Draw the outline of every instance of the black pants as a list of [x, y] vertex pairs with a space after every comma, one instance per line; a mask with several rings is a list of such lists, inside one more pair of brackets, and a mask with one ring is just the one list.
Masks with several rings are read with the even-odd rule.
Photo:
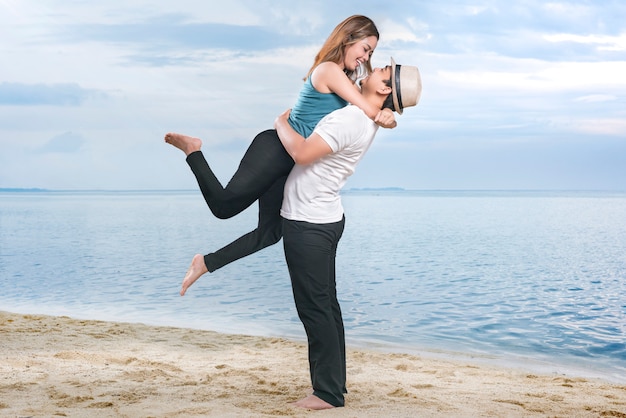
[[308, 341], [308, 352], [311, 381], [315, 395], [334, 406], [343, 406], [346, 380], [345, 336], [342, 316], [336, 290], [335, 263], [337, 246], [343, 232], [345, 220], [329, 224], [317, 224], [283, 219], [283, 242], [286, 259], [291, 279], [294, 298], [298, 315], [304, 326]]
[[266, 130], [256, 136], [243, 157], [237, 170], [227, 185], [223, 187], [208, 165], [201, 151], [192, 153], [187, 156], [187, 161], [197, 180], [204, 199], [215, 216], [222, 219], [230, 218], [246, 209], [255, 201], [259, 200], [259, 214], [257, 228], [217, 251], [204, 256], [205, 265], [210, 272], [214, 271], [233, 261], [246, 256], [278, 242], [282, 236], [282, 221], [280, 215], [285, 181], [294, 163], [282, 145], [275, 130]]

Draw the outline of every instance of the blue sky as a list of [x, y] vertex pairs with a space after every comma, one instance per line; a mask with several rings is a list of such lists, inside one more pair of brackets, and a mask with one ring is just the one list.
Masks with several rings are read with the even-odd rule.
[[156, 1], [0, 0], [0, 159], [0, 187], [67, 189], [193, 189], [197, 187], [181, 153], [163, 142], [165, 132], [176, 131], [203, 138], [205, 154], [221, 179], [227, 181], [254, 135], [272, 126], [275, 116], [293, 105], [304, 76], [321, 44], [339, 21], [352, 14], [364, 14], [375, 20], [382, 37], [372, 59], [374, 66], [386, 66], [391, 55], [399, 63], [419, 66], [424, 88], [420, 104], [399, 116], [396, 130], [382, 130], [347, 187], [400, 187], [416, 189], [626, 189], [626, 24], [626, 3], [619, 1], [400, 1], [396, 2], [251, 0], [247, 1]]

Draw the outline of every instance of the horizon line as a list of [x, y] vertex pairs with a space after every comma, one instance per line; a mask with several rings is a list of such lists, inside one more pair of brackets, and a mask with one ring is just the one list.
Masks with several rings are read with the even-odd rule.
[[[341, 190], [343, 192], [373, 191], [406, 192], [620, 192], [625, 193], [626, 189], [613, 189], [609, 188], [605, 189], [593, 188], [547, 188], [543, 189], [539, 188], [438, 188], [410, 189], [394, 186], [387, 186], [385, 187], [354, 187]], [[0, 192], [55, 192], [121, 192], [126, 193], [139, 192], [197, 192], [199, 189], [97, 189], [55, 189], [32, 187], [33, 188], [10, 187], [0, 187]]]

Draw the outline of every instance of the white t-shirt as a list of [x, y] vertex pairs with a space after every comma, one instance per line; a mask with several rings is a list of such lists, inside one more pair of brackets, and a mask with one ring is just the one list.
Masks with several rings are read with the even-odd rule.
[[352, 104], [326, 115], [318, 124], [313, 131], [328, 143], [333, 152], [308, 165], [295, 165], [287, 179], [284, 191], [284, 197], [280, 216], [290, 220], [303, 221], [320, 224], [337, 222], [342, 219], [344, 213], [339, 192], [346, 182], [348, 177], [354, 173], [357, 164], [369, 148], [379, 127], [360, 109]]

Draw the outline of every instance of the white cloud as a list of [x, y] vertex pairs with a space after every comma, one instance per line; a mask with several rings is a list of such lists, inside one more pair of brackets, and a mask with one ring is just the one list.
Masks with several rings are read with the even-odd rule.
[[592, 135], [604, 135], [620, 137], [622, 139], [626, 137], [626, 119], [605, 118], [589, 119], [577, 119], [570, 120], [564, 120], [561, 124], [563, 128], [580, 133]]
[[[626, 95], [626, 61], [617, 55], [626, 49], [626, 35], [618, 18], [624, 9], [619, 2], [605, 4], [531, 1], [520, 3], [460, 0], [449, 3], [408, 1], [395, 4], [377, 4], [355, 1], [294, 4], [292, 0], [172, 1], [0, 0], [0, 48], [7, 59], [0, 67], [0, 86], [17, 86], [30, 97], [29, 105], [0, 104], [0, 186], [78, 188], [190, 187], [188, 169], [162, 145], [162, 135], [171, 129], [207, 138], [206, 147], [220, 156], [217, 169], [228, 176], [247, 144], [257, 132], [271, 127], [275, 115], [292, 105], [317, 50], [335, 24], [355, 12], [374, 18], [382, 37], [372, 62], [376, 67], [388, 64], [390, 55], [403, 65], [419, 65], [425, 89], [419, 106], [399, 117], [399, 128], [380, 134], [389, 150], [381, 164], [395, 168], [370, 175], [381, 185], [394, 185], [394, 172], [403, 172], [397, 161], [406, 159], [407, 150], [391, 151], [402, 144], [443, 144], [451, 155], [484, 144], [480, 150], [488, 160], [491, 146], [504, 147], [515, 139], [520, 144], [546, 143], [576, 135], [580, 143], [592, 143], [600, 134], [611, 141], [625, 135], [623, 105]], [[84, 141], [58, 142], [70, 153], [36, 154], [51, 139], [72, 132]], [[67, 101], [36, 101], [36, 85], [40, 95], [64, 90], [74, 92], [76, 106], [59, 106]], [[424, 157], [437, 166], [441, 149], [433, 146]], [[175, 176], [153, 169], [170, 163], [180, 169]], [[450, 170], [450, 179], [463, 175]], [[144, 159], [130, 158], [141, 153]]]
[[584, 5], [573, 2], [551, 2], [539, 3], [539, 6], [549, 15], [562, 17], [564, 19], [577, 19], [587, 17], [592, 13], [592, 9]]
[[542, 37], [549, 42], [558, 43], [564, 43], [569, 42], [587, 45], [596, 45], [600, 51], [613, 51], [617, 52], [622, 51], [626, 51], [626, 32], [616, 36], [591, 34], [589, 35], [565, 34], [567, 33], [557, 34], [547, 34]]
[[575, 102], [594, 103], [610, 102], [618, 100], [618, 97], [614, 95], [604, 94], [595, 94], [593, 95], [588, 95], [579, 97], [574, 100]]
[[466, 13], [471, 16], [475, 16], [483, 13], [490, 8], [488, 6], [480, 5], [482, 6], [476, 5], [468, 5], [470, 6], [465, 6], [464, 9], [465, 13]]
[[218, 3], [209, 1], [188, 0], [166, 1], [136, 0], [129, 2], [118, 1], [96, 2], [73, 0], [3, 0], [0, 4], [0, 10], [4, 9], [4, 13], [1, 13], [0, 22], [13, 23], [25, 23], [42, 25], [53, 24], [59, 25], [71, 23], [94, 24], [123, 24], [140, 22], [168, 15], [175, 16], [184, 16], [187, 23], [205, 22], [220, 23], [245, 26], [263, 24], [262, 17], [243, 1], [233, 0]]
[[70, 132], [66, 132], [52, 138], [37, 151], [43, 153], [74, 153], [78, 152], [85, 142], [85, 139], [80, 135]]
[[453, 84], [457, 87], [469, 90], [501, 90], [559, 92], [580, 91], [593, 93], [595, 89], [601, 91], [616, 89], [626, 94], [626, 80], [622, 74], [626, 74], [626, 61], [590, 62], [549, 62], [534, 60], [518, 60], [519, 69], [515, 71], [509, 70], [492, 70], [485, 68], [479, 70], [465, 71], [442, 70], [438, 72], [439, 82], [445, 84]]

